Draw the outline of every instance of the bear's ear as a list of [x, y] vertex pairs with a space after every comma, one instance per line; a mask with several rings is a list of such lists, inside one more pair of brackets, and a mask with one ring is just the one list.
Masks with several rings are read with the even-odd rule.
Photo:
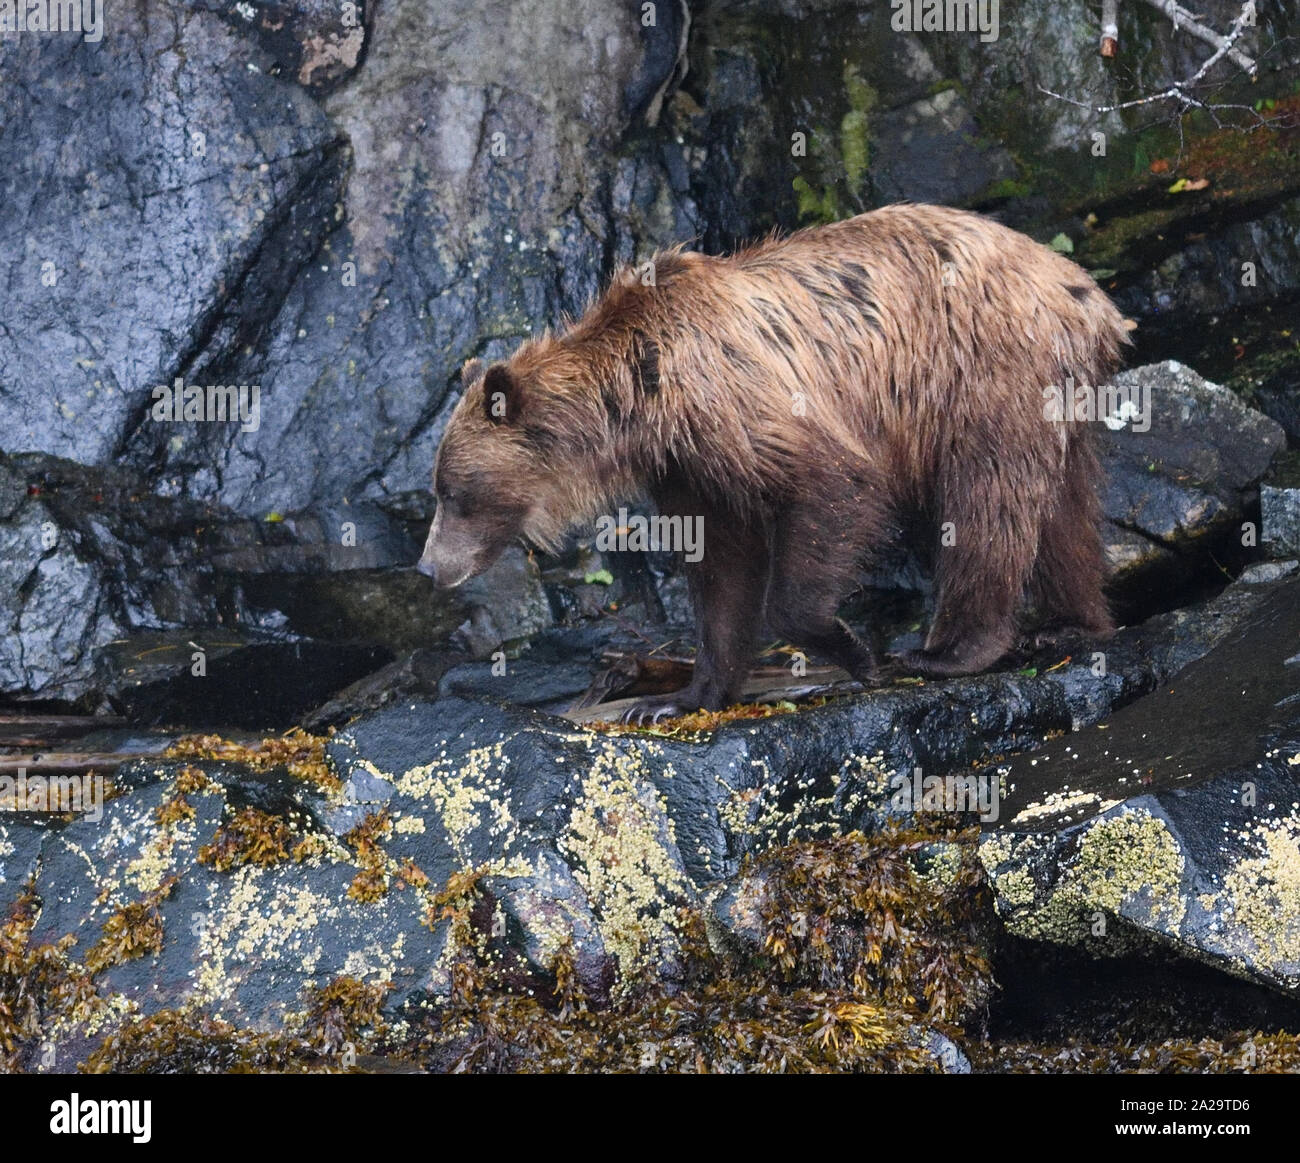
[[484, 381], [484, 411], [486, 419], [492, 424], [514, 424], [522, 410], [523, 390], [519, 382], [503, 364], [495, 364], [488, 368]]
[[465, 362], [461, 369], [460, 376], [461, 385], [463, 389], [470, 387], [484, 372], [484, 365], [481, 359], [471, 358]]

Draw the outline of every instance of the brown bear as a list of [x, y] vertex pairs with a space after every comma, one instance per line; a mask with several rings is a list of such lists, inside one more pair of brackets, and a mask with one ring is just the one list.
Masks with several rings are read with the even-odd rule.
[[699, 639], [692, 683], [682, 691], [640, 701], [627, 717], [634, 721], [728, 705], [741, 691], [760, 625], [869, 682], [879, 675], [874, 654], [836, 616], [874, 552], [918, 516], [933, 534], [936, 607], [923, 649], [900, 656], [896, 665], [925, 676], [965, 675], [991, 666], [1015, 644], [1025, 597], [1050, 621], [1098, 637], [1112, 628], [1103, 583], [1096, 462], [1086, 424], [1051, 413], [1046, 402], [1065, 385], [1104, 385], [1127, 338], [1122, 317], [1089, 275], [1061, 255], [983, 216], [940, 206], [899, 204], [715, 257], [673, 249], [616, 276], [606, 293], [575, 323], [527, 342], [507, 361], [463, 368], [463, 396], [449, 420], [433, 472], [437, 509], [419, 567], [441, 586], [454, 586], [486, 568], [516, 537], [553, 549], [572, 525], [592, 519], [622, 498], [648, 497], [663, 514], [703, 520], [703, 555], [686, 568]]

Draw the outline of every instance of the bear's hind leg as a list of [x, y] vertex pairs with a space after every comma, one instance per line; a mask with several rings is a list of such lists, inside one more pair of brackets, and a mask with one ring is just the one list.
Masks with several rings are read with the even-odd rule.
[[839, 666], [859, 681], [870, 682], [878, 677], [878, 664], [873, 650], [836, 616], [837, 609], [854, 586], [862, 561], [873, 547], [892, 535], [887, 509], [876, 500], [882, 493], [861, 483], [851, 483], [828, 494], [837, 498], [832, 505], [824, 500], [793, 502], [783, 515], [773, 541], [771, 579], [765, 604], [768, 623], [772, 631], [791, 644], [805, 648]]
[[972, 674], [990, 667], [1006, 654], [1016, 640], [1016, 617], [1037, 551], [1048, 475], [1039, 467], [1012, 459], [997, 460], [990, 454], [975, 466], [952, 473], [942, 496], [940, 545], [936, 555], [936, 609], [923, 650], [900, 653], [896, 658], [902, 669], [928, 677], [945, 677]]
[[1104, 593], [1105, 561], [1100, 532], [1101, 508], [1094, 484], [1098, 470], [1092, 449], [1076, 436], [1068, 454], [1065, 478], [1066, 487], [1051, 515], [1044, 521], [1031, 583], [1034, 604], [1044, 621], [1039, 639], [1077, 633], [1089, 637], [1105, 637], [1113, 631], [1113, 623]]

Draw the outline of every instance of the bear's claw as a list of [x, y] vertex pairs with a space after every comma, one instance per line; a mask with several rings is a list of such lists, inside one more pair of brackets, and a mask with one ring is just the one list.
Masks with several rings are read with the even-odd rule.
[[674, 718], [687, 713], [693, 709], [684, 703], [669, 697], [653, 697], [639, 700], [620, 715], [620, 722], [629, 725], [644, 726], [653, 725], [664, 719]]

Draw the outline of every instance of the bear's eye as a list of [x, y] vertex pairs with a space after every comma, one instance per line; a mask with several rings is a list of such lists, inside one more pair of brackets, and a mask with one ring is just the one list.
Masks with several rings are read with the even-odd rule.
[[463, 516], [467, 514], [469, 506], [466, 496], [458, 492], [444, 491], [440, 496], [441, 503], [452, 513], [458, 516]]

